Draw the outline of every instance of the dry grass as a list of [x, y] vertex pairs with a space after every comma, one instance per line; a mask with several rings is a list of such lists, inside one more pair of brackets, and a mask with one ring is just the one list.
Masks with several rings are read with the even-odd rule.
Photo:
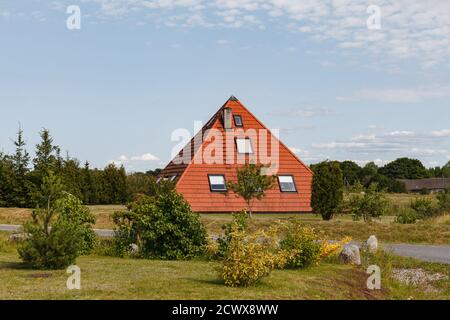
[[[250, 229], [254, 230], [272, 225], [278, 221], [297, 220], [309, 225], [320, 231], [324, 232], [326, 236], [335, 239], [350, 235], [354, 240], [366, 240], [370, 235], [375, 234], [382, 242], [399, 243], [417, 243], [440, 244], [450, 244], [450, 215], [445, 216], [426, 221], [421, 222], [411, 225], [403, 225], [394, 223], [395, 216], [384, 216], [381, 220], [372, 223], [354, 222], [350, 216], [338, 216], [334, 220], [326, 222], [322, 220], [319, 216], [312, 214], [263, 214], [259, 215], [255, 214], [254, 217], [250, 222]], [[116, 211], [124, 210], [125, 206], [115, 205], [102, 205], [98, 206], [90, 206], [91, 211], [97, 218], [96, 228], [110, 229], [114, 227], [111, 216]], [[27, 209], [7, 208], [0, 208], [0, 224], [23, 224], [30, 216], [31, 210]], [[217, 235], [222, 233], [222, 225], [231, 220], [231, 215], [227, 214], [222, 215], [218, 214], [202, 214], [201, 219], [211, 235]], [[391, 203], [397, 207], [407, 206], [417, 195], [396, 194], [388, 195]], [[435, 196], [426, 196], [432, 198]]]

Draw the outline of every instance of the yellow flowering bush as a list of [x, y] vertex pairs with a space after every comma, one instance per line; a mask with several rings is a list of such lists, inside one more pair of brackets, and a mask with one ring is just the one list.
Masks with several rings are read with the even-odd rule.
[[[351, 239], [347, 237], [338, 242], [332, 242], [319, 238], [319, 234], [313, 229], [296, 222], [279, 223], [266, 230], [261, 230], [255, 233], [251, 234], [235, 225], [230, 228], [228, 248], [224, 253], [220, 275], [228, 287], [246, 287], [256, 283], [275, 269], [294, 268], [304, 268], [317, 265], [324, 259], [338, 253], [344, 244], [348, 243]], [[216, 246], [211, 243], [210, 247], [212, 251], [218, 250]]]
[[293, 222], [287, 226], [287, 231], [280, 244], [282, 250], [286, 256], [286, 267], [291, 268], [306, 268], [313, 265], [317, 265], [320, 261], [321, 245], [313, 228], [307, 227], [295, 222]]
[[274, 235], [277, 233], [272, 229], [265, 232], [261, 231], [250, 235], [243, 230], [235, 229], [231, 233], [231, 239], [223, 260], [223, 265], [220, 271], [221, 277], [224, 281], [226, 286], [233, 287], [246, 287], [255, 284], [262, 278], [270, 274], [271, 271], [283, 263], [283, 257], [277, 254], [277, 247]]
[[320, 260], [322, 260], [329, 257], [334, 255], [341, 251], [344, 245], [348, 244], [352, 239], [350, 237], [346, 237], [341, 240], [342, 241], [336, 242], [322, 241], [321, 246], [320, 252], [319, 257], [320, 255]]

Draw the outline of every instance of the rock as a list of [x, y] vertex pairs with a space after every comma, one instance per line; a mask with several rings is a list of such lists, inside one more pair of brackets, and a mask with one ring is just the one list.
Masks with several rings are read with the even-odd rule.
[[9, 241], [13, 243], [16, 243], [24, 241], [28, 238], [29, 235], [25, 233], [22, 233], [18, 234], [13, 234], [9, 236]]
[[369, 237], [369, 238], [366, 242], [364, 246], [364, 249], [371, 253], [376, 253], [378, 250], [378, 241], [376, 237], [376, 236], [373, 235]]
[[345, 245], [339, 257], [341, 261], [342, 261], [347, 264], [360, 265], [361, 265], [361, 261], [360, 250], [358, 246], [354, 245]]
[[133, 243], [133, 244], [130, 245], [130, 254], [133, 255], [138, 255], [139, 253], [139, 247], [138, 245]]

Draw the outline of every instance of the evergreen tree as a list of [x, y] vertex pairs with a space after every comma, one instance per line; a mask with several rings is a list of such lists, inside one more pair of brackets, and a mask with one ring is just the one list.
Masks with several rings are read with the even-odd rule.
[[47, 176], [50, 171], [56, 172], [59, 166], [59, 163], [61, 160], [59, 147], [53, 145], [53, 139], [48, 129], [41, 129], [43, 130], [39, 133], [41, 138], [41, 143], [36, 146], [36, 156], [34, 160], [34, 169], [36, 173], [42, 177]]
[[343, 176], [342, 171], [338, 162], [331, 162], [327, 161], [319, 164], [314, 167], [314, 174], [312, 192], [312, 207], [315, 213], [320, 214], [324, 220], [330, 220], [337, 214], [341, 212], [343, 201]]
[[19, 129], [17, 133], [17, 137], [14, 143], [16, 150], [13, 156], [11, 156], [11, 161], [14, 173], [14, 182], [12, 198], [13, 205], [19, 207], [26, 207], [29, 202], [29, 190], [30, 192], [28, 177], [29, 170], [30, 158], [29, 154], [26, 149], [26, 144], [23, 137], [23, 130], [19, 124]]
[[2, 153], [0, 153], [0, 206], [4, 207], [8, 207], [12, 206], [12, 201], [11, 196], [13, 193], [14, 177], [14, 173], [12, 164], [9, 158]]
[[122, 165], [119, 169], [115, 164], [110, 164], [104, 169], [103, 174], [103, 192], [104, 198], [103, 200], [105, 204], [123, 204], [127, 202], [127, 198], [128, 193], [127, 186], [127, 180], [126, 171]]

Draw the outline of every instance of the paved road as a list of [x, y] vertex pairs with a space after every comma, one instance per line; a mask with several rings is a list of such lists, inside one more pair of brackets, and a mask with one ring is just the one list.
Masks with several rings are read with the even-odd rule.
[[[387, 244], [383, 247], [400, 256], [410, 257], [429, 262], [434, 262], [448, 264], [450, 265], [450, 246], [446, 245], [441, 246], [433, 245], [421, 245], [399, 244]], [[114, 234], [114, 230], [100, 229], [94, 229], [95, 233], [100, 237], [112, 237]], [[21, 230], [22, 227], [19, 225], [0, 225], [0, 231], [14, 232]]]
[[[16, 232], [21, 231], [22, 227], [21, 225], [10, 225], [0, 224], [0, 231], [12, 232]], [[96, 234], [100, 237], [111, 237], [114, 235], [114, 231], [113, 230], [101, 229], [93, 229]]]
[[424, 261], [441, 263], [450, 265], [450, 246], [432, 245], [421, 245], [399, 244], [391, 244], [389, 245], [384, 245], [385, 248], [400, 256], [410, 257], [418, 259]]

